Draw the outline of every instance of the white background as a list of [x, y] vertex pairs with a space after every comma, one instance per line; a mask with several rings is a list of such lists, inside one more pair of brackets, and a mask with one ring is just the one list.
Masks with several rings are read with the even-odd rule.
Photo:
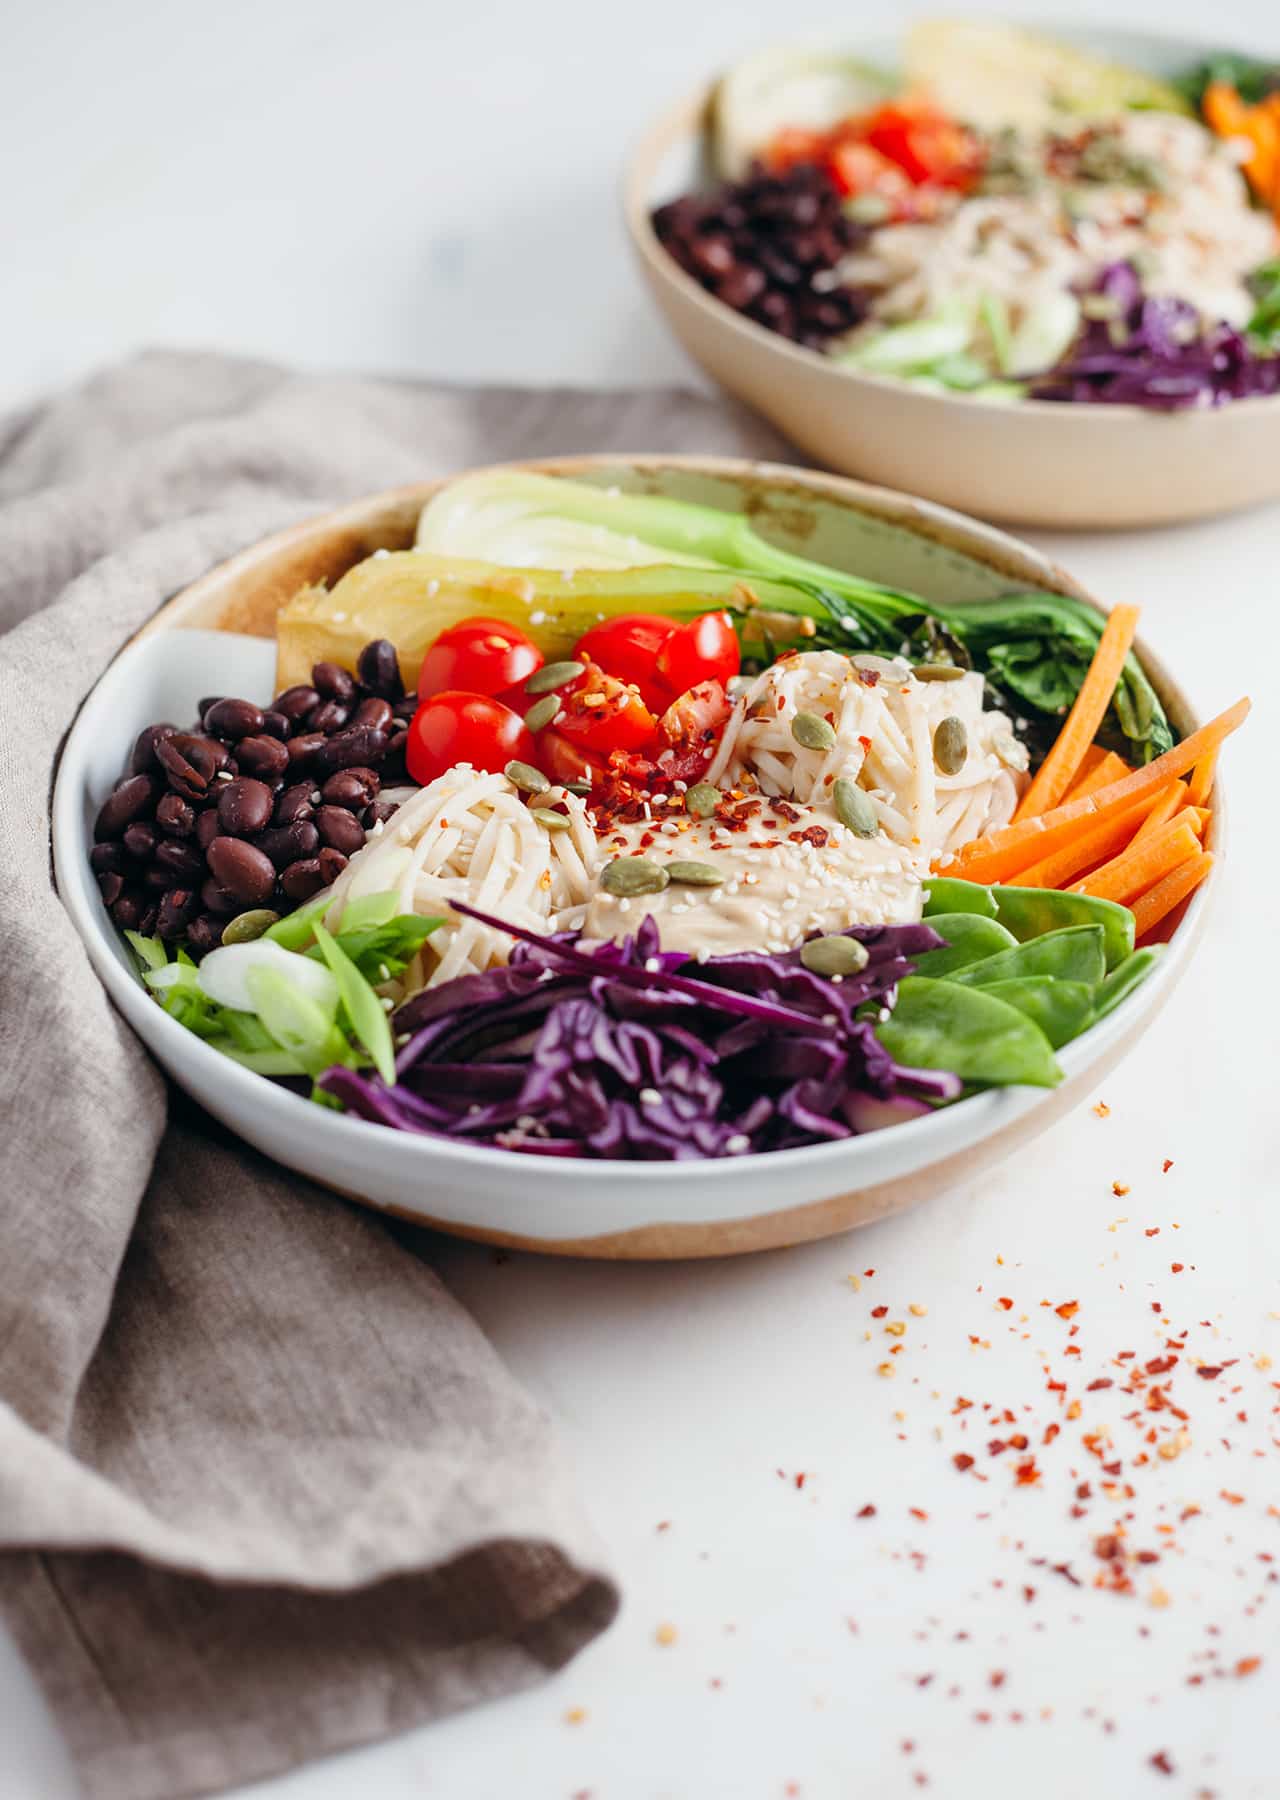
[[[621, 1620], [566, 1673], [529, 1694], [294, 1776], [270, 1788], [274, 1800], [418, 1796], [617, 1800], [940, 1795], [1272, 1796], [1279, 1792], [1280, 1592], [1259, 1555], [1278, 1556], [1280, 1319], [1274, 754], [1280, 676], [1274, 647], [1280, 517], [1272, 512], [1154, 535], [1040, 540], [1107, 598], [1141, 602], [1147, 632], [1205, 710], [1252, 690], [1258, 710], [1228, 758], [1233, 847], [1199, 962], [1142, 1048], [1103, 1089], [1109, 1118], [1084, 1105], [1003, 1172], [857, 1237], [730, 1265], [647, 1268], [575, 1266], [442, 1246], [444, 1275], [559, 1420], [588, 1507], [626, 1591]], [[616, 214], [622, 148], [660, 103], [738, 51], [776, 36], [885, 22], [885, 10], [654, 0], [628, 9], [575, 0], [323, 3], [99, 6], [44, 0], [0, 24], [0, 405], [18, 402], [144, 344], [208, 345], [325, 366], [477, 379], [633, 383], [695, 380], [633, 281]], [[1085, 1374], [1101, 1374], [1117, 1348], [1158, 1355], [1165, 1335], [1152, 1300], [1200, 1357], [1240, 1356], [1237, 1397], [1183, 1369], [1174, 1386], [1191, 1413], [1187, 1453], [1139, 1473], [1130, 1542], [1146, 1547], [1188, 1502], [1204, 1507], [1129, 1598], [1093, 1590], [1091, 1542], [1118, 1514], [1102, 1502], [1072, 1521], [1073, 1467], [1097, 1481], [1079, 1431], [1110, 1421], [1127, 1463], [1137, 1446], [1120, 1400], [1100, 1391], [1042, 1460], [1042, 1485], [1023, 1489], [952, 1409], [957, 1394], [1009, 1405], [1037, 1439], [1055, 1413], [1038, 1351], [1060, 1372], [1068, 1328], [1040, 1300], [1078, 1299]], [[15, 1655], [0, 1642], [0, 1796], [73, 1794], [61, 1748]], [[1280, 37], [1269, 0], [1206, 11], [1189, 0], [1132, 0], [1124, 19], [1253, 46]], [[1209, 1651], [1226, 1667], [1261, 1654], [1256, 1674], [1186, 1685]], [[894, 1341], [869, 1314], [881, 1301], [909, 1330]], [[951, 1465], [962, 1448], [978, 1453], [983, 1487]], [[893, 1341], [905, 1345], [892, 1381], [875, 1373]], [[1032, 1564], [1068, 1561], [1085, 1587]], [[1120, 21], [1097, 0], [1074, 15]]]

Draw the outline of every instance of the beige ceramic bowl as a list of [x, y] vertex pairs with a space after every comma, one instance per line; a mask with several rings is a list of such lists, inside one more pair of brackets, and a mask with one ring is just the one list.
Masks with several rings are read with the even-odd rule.
[[[1280, 497], [1280, 397], [1240, 401], [1217, 409], [1169, 415], [1134, 408], [1031, 402], [1003, 405], [921, 391], [900, 380], [848, 370], [755, 324], [709, 296], [660, 246], [649, 219], [653, 207], [708, 182], [703, 150], [714, 88], [708, 87], [670, 109], [643, 137], [626, 172], [624, 199], [627, 228], [651, 292], [681, 345], [718, 384], [759, 411], [812, 459], [833, 469], [913, 492], [967, 512], [1026, 525], [1062, 528], [1116, 528], [1164, 524], [1215, 514]], [[1163, 75], [1187, 68], [1205, 53], [1203, 44], [1142, 34], [1062, 29], [1055, 36]], [[853, 44], [868, 62], [894, 66], [896, 45]]]

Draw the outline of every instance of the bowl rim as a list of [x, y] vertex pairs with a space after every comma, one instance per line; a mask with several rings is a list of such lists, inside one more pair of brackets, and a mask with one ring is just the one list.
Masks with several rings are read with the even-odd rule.
[[[299, 1129], [373, 1148], [387, 1142], [388, 1127], [320, 1106], [218, 1054], [159, 1008], [120, 953], [120, 940], [89, 872], [91, 749], [118, 686], [127, 684], [134, 664], [176, 633], [157, 628], [156, 614], [122, 647], [90, 689], [63, 745], [50, 812], [57, 891], [111, 1000], [144, 1041], [170, 1046], [206, 1069], [210, 1084], [274, 1116], [287, 1134]], [[1049, 590], [1072, 593], [1105, 614], [1108, 609], [1049, 558], [1010, 534], [932, 502], [827, 472], [737, 458], [612, 452], [493, 465], [569, 473], [586, 468], [682, 468], [809, 493], [933, 541], [951, 538], [949, 547], [1007, 576], [1007, 560], [1035, 568]], [[792, 1148], [684, 1162], [620, 1158], [538, 1158], [515, 1151], [413, 1132], [395, 1132], [405, 1155], [421, 1149], [430, 1161], [475, 1169], [545, 1166], [574, 1183], [626, 1173], [627, 1181], [649, 1186], [683, 1172], [715, 1185], [733, 1180], [741, 1170], [761, 1175], [784, 1159], [787, 1170], [840, 1168], [840, 1181], [871, 1178], [882, 1132]], [[1221, 879], [1217, 866], [1191, 897], [1166, 954], [1135, 996], [1056, 1053], [1067, 1085], [1127, 1035], [1138, 1016], [1166, 996], [1193, 954]], [[1051, 1098], [1057, 1088], [989, 1089], [893, 1129], [895, 1141], [946, 1150], [947, 1142], [968, 1125], [966, 1141], [977, 1142]], [[441, 485], [446, 478], [373, 494], [271, 534], [196, 578], [161, 611], [228, 571], [248, 570], [311, 533]], [[1156, 654], [1138, 645], [1153, 680], [1193, 728], [1198, 717]], [[243, 633], [210, 632], [204, 636], [275, 644]], [[1224, 810], [1215, 805], [1215, 847], [1222, 848]], [[937, 1158], [925, 1153], [918, 1161], [924, 1168]]]
[[[982, 409], [982, 414], [1034, 419], [1069, 417], [1073, 420], [1113, 421], [1133, 428], [1137, 422], [1220, 419], [1280, 410], [1280, 394], [1244, 397], [1218, 406], [1194, 406], [1166, 412], [1125, 403], [1092, 406], [1026, 398], [1002, 405], [957, 392], [938, 393], [917, 387], [903, 378], [847, 366], [786, 338], [716, 299], [679, 265], [661, 243], [652, 224], [654, 179], [661, 160], [680, 141], [706, 135], [721, 74], [708, 78], [672, 102], [634, 139], [626, 157], [620, 184], [624, 224], [635, 253], [654, 279], [670, 284], [710, 322], [737, 334], [741, 341], [768, 350], [804, 368], [823, 371], [852, 384], [866, 383], [881, 392], [910, 395], [914, 402]], [[1090, 26], [1033, 22], [1032, 28], [1043, 35], [1088, 36]], [[1211, 40], [1146, 30], [1133, 34], [1156, 40], [1199, 44], [1208, 52], [1217, 47]]]

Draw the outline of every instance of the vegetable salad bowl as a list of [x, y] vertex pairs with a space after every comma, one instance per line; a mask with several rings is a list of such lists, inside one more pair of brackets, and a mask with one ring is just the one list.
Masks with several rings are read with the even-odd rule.
[[[678, 264], [655, 232], [652, 211], [679, 196], [716, 185], [709, 164], [717, 89], [713, 83], [677, 103], [652, 125], [634, 149], [624, 180], [624, 219], [640, 271], [667, 324], [688, 354], [716, 383], [760, 412], [813, 460], [829, 468], [913, 492], [982, 517], [1053, 528], [1121, 528], [1172, 523], [1254, 505], [1280, 495], [1280, 394], [1165, 413], [1116, 404], [1067, 404], [1031, 398], [1005, 403], [922, 386], [799, 346], [714, 297]], [[1204, 42], [1082, 25], [1054, 30], [1057, 41], [1170, 79], [1207, 55]], [[902, 46], [891, 40], [854, 38], [839, 45], [867, 64], [894, 68]]]
[[[85, 703], [64, 748], [53, 801], [53, 845], [58, 888], [110, 998], [171, 1077], [230, 1129], [276, 1160], [359, 1202], [460, 1235], [528, 1249], [601, 1258], [679, 1258], [734, 1253], [792, 1244], [873, 1222], [1007, 1157], [1079, 1102], [1148, 1027], [1192, 955], [1217, 878], [1210, 876], [1172, 927], [1167, 951], [1144, 986], [1061, 1052], [1062, 1082], [1052, 1089], [1018, 1087], [986, 1091], [906, 1124], [836, 1142], [766, 1153], [681, 1163], [545, 1158], [389, 1129], [312, 1103], [221, 1056], [160, 1009], [140, 983], [87, 865], [95, 817], [138, 732], [150, 719], [193, 715], [198, 696], [211, 690], [271, 700], [275, 670], [274, 624], [279, 610], [304, 584], [335, 580], [375, 550], [409, 547], [420, 508], [438, 484], [423, 484], [364, 500], [279, 534], [209, 573], [167, 604], [108, 669]], [[724, 459], [614, 456], [528, 465], [589, 483], [713, 505], [748, 515], [757, 530], [780, 545], [939, 600], [981, 602], [1017, 587], [1090, 599], [1061, 570], [1009, 537], [924, 502], [830, 476]], [[1184, 698], [1145, 645], [1142, 660], [1175, 728], [1185, 733], [1196, 725]]]

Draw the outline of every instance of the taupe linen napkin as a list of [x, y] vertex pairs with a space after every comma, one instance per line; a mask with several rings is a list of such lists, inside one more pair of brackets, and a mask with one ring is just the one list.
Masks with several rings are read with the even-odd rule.
[[90, 1795], [138, 1800], [216, 1790], [524, 1686], [563, 1663], [611, 1621], [618, 1596], [556, 1460], [549, 1424], [422, 1260], [426, 1237], [390, 1226], [262, 1160], [184, 1102], [167, 1109], [164, 1080], [106, 1000], [51, 886], [46, 805], [58, 747], [85, 693], [129, 634], [174, 590], [267, 531], [364, 492], [494, 459], [600, 448], [786, 453], [765, 429], [692, 394], [489, 391], [297, 375], [217, 356], [148, 354], [0, 427], [0, 1607], [50, 1701]]

